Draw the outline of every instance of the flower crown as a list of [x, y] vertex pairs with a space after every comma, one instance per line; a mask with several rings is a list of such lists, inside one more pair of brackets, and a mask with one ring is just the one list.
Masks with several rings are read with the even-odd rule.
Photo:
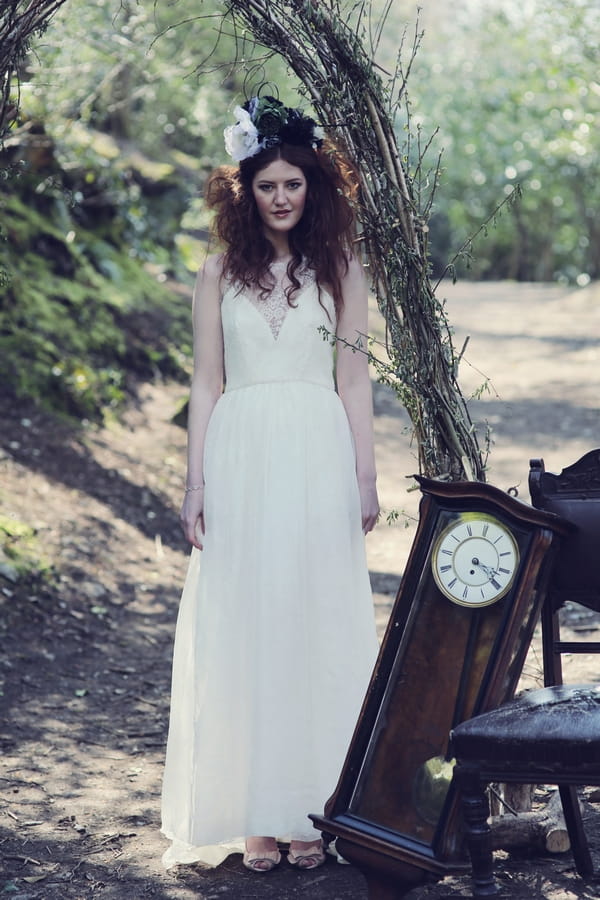
[[309, 146], [315, 149], [322, 145], [324, 137], [323, 129], [299, 109], [286, 107], [278, 100], [272, 96], [252, 97], [243, 107], [238, 106], [233, 110], [237, 120], [235, 125], [228, 126], [224, 131], [226, 152], [238, 163], [255, 155], [265, 149], [269, 149], [283, 143]]

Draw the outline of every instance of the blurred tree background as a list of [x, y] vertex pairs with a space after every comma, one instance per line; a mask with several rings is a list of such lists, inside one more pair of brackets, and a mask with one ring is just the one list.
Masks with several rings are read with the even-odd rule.
[[443, 176], [432, 221], [432, 252], [437, 269], [442, 268], [458, 246], [471, 235], [518, 182], [523, 187], [522, 199], [497, 221], [484, 243], [477, 244], [473, 259], [464, 259], [458, 270], [474, 278], [569, 282], [584, 285], [600, 276], [600, 81], [597, 49], [600, 32], [600, 5], [594, 0], [505, 0], [501, 2], [474, 2], [452, 4], [442, 25], [428, 30], [415, 63], [410, 85], [413, 124], [428, 134], [439, 127], [433, 147], [443, 149]]
[[[202, 183], [209, 169], [225, 160], [221, 134], [235, 104], [261, 82], [277, 83], [284, 101], [298, 106], [297, 83], [280, 60], [267, 60], [248, 35], [233, 33], [219, 0], [67, 0], [21, 65], [20, 113], [11, 126], [0, 154], [0, 228], [0, 265], [9, 275], [0, 300], [0, 377], [17, 392], [79, 417], [97, 418], [118, 407], [135, 389], [136, 379], [155, 376], [186, 377], [190, 348], [188, 295], [177, 286], [190, 283], [205, 250], [208, 225], [201, 201]], [[432, 267], [441, 275], [462, 246], [455, 267], [458, 275], [480, 279], [557, 280], [583, 285], [600, 275], [600, 91], [596, 54], [600, 8], [595, 0], [458, 0], [428, 0], [421, 14], [425, 32], [409, 78], [410, 103], [397, 126], [408, 155], [431, 140], [431, 165], [442, 150], [442, 170], [430, 224]], [[376, 62], [391, 71], [405, 32], [403, 54], [409, 54], [417, 11], [414, 2], [372, 0], [373, 20], [389, 9]], [[470, 238], [518, 183], [523, 199], [501, 213], [471, 248]]]

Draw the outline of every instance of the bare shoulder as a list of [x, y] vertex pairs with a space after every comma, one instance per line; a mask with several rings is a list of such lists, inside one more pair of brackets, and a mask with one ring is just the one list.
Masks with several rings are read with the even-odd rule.
[[194, 321], [198, 323], [208, 316], [215, 318], [219, 317], [223, 290], [223, 255], [212, 255], [207, 258], [197, 274], [193, 295], [192, 305]]
[[366, 278], [363, 265], [360, 259], [354, 255], [350, 255], [347, 259], [347, 267], [345, 271], [342, 275], [342, 284], [346, 290], [351, 285], [361, 287], [365, 286]]
[[196, 281], [194, 291], [194, 305], [213, 305], [220, 306], [223, 292], [223, 254], [215, 254], [207, 257], [204, 263], [197, 273]]
[[344, 305], [348, 304], [353, 305], [357, 303], [362, 306], [366, 301], [368, 292], [366, 276], [364, 270], [361, 260], [356, 256], [352, 255], [347, 258], [347, 268], [341, 279], [342, 292], [344, 297]]
[[358, 256], [352, 254], [347, 257], [348, 270], [348, 274], [353, 277], [364, 277], [364, 267], [362, 262]]
[[219, 285], [223, 276], [223, 254], [213, 254], [208, 256], [198, 273], [198, 280], [213, 284]]

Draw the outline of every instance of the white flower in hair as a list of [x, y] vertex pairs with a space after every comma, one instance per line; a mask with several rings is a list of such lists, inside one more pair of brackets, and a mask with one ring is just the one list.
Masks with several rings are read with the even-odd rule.
[[252, 120], [249, 112], [238, 106], [233, 110], [237, 120], [236, 125], [228, 126], [224, 131], [225, 147], [227, 152], [237, 163], [258, 153], [262, 148], [257, 129]]

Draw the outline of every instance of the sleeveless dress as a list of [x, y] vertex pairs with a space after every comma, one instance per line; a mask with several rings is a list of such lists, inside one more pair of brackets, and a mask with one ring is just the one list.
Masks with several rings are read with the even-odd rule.
[[282, 839], [314, 840], [319, 837], [307, 815], [321, 811], [335, 787], [378, 651], [363, 535], [352, 437], [346, 414], [333, 382], [333, 346], [318, 329], [336, 330], [331, 295], [318, 290], [311, 272], [306, 270], [293, 308], [288, 305], [281, 284], [265, 301], [229, 283], [221, 307], [227, 387], [215, 406], [207, 429], [204, 458], [206, 531], [203, 551], [193, 550], [181, 601], [175, 637], [170, 721], [162, 799], [162, 833], [173, 842], [162, 859], [165, 866], [195, 862], [216, 866], [231, 852], [242, 850], [246, 835], [272, 835]]

